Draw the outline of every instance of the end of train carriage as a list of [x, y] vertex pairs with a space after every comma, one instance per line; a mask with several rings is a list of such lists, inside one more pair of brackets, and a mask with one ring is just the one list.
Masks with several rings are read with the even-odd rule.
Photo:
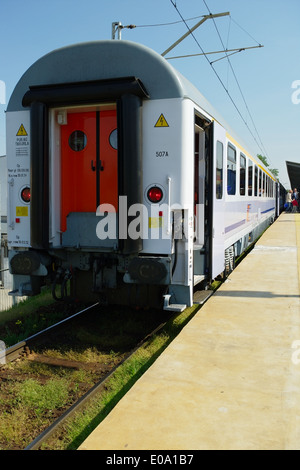
[[64, 298], [66, 284], [70, 279], [73, 296], [89, 300], [95, 297], [110, 303], [162, 306], [166, 309], [181, 310], [193, 304], [193, 292], [195, 284], [213, 279], [229, 267], [235, 255], [243, 251], [275, 217], [275, 179], [241, 147], [203, 96], [161, 56], [148, 48], [128, 41], [100, 41], [75, 45], [56, 50], [38, 60], [23, 75], [12, 94], [7, 110], [8, 214], [8, 236], [10, 271], [15, 279], [12, 295], [36, 295], [44, 284], [51, 284], [56, 298]]

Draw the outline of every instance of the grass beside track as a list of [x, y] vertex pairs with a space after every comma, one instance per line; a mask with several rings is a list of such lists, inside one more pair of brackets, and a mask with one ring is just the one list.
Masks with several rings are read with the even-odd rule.
[[54, 300], [50, 292], [46, 291], [35, 297], [29, 298], [23, 301], [6, 311], [0, 312], [0, 340], [4, 342], [6, 348], [7, 348], [56, 323], [85, 307], [79, 303], [72, 303], [58, 302]]
[[[101, 367], [99, 371], [67, 369], [32, 361], [22, 360], [5, 366], [0, 373], [0, 450], [22, 450], [39, 434], [56, 419], [98, 380], [113, 367], [117, 365], [136, 344], [161, 323], [167, 321], [164, 330], [152, 337], [111, 375], [96, 400], [63, 426], [61, 435], [50, 439], [44, 449], [62, 450], [76, 449], [91, 431], [109, 412], [132, 385], [154, 361], [195, 313], [198, 307], [187, 309], [182, 313], [171, 318], [170, 313], [151, 309], [139, 310], [122, 307], [110, 306], [110, 308], [98, 308], [85, 317], [82, 323], [79, 316], [74, 326], [70, 325], [68, 333], [61, 332], [63, 343], [56, 332], [47, 342], [42, 342], [42, 350], [37, 352], [52, 358], [59, 358], [96, 364]], [[13, 308], [13, 319], [0, 326], [0, 334], [7, 346], [14, 344], [60, 319], [58, 315], [65, 317], [70, 315], [78, 305], [53, 302], [46, 294], [34, 302], [26, 301]]]
[[42, 330], [45, 326], [45, 319], [41, 314], [39, 320], [33, 313], [41, 309], [54, 303], [54, 300], [51, 293], [46, 289], [44, 292], [37, 296], [28, 298], [7, 310], [0, 312], [0, 340], [4, 341], [7, 347], [12, 345], [32, 334], [37, 331]]
[[[43, 446], [44, 450], [75, 450], [109, 413], [118, 402], [159, 356], [199, 309], [199, 305], [195, 305], [172, 317], [161, 331], [146, 341], [144, 345], [127, 360], [111, 375], [102, 388], [77, 414], [63, 423], [56, 435], [51, 436]], [[20, 390], [7, 391], [10, 396], [17, 400], [14, 407], [15, 422], [11, 420], [12, 416], [10, 412], [3, 414], [0, 427], [0, 435], [9, 443], [25, 441], [21, 431], [32, 421], [33, 431], [37, 423], [27, 417], [26, 407], [34, 410], [35, 419], [40, 416], [51, 415], [51, 410], [58, 408], [68, 400], [64, 395], [66, 387], [63, 382], [69, 378], [60, 376], [60, 380], [52, 380], [39, 386], [31, 377], [30, 369], [27, 381], [21, 380], [19, 386]], [[15, 343], [31, 334], [44, 328], [55, 321], [57, 302], [54, 302], [49, 291], [35, 298], [26, 300], [5, 313], [6, 320], [10, 320], [10, 326], [9, 335], [5, 338], [7, 346]], [[103, 321], [106, 326], [98, 331], [93, 332], [101, 346], [105, 346], [106, 337], [110, 337], [108, 324], [111, 316], [113, 317], [112, 327], [115, 335], [115, 343], [112, 350], [125, 349], [131, 336], [139, 335], [139, 314], [144, 317], [143, 323], [151, 323], [151, 311], [133, 312], [124, 324], [123, 313], [113, 310], [104, 315]], [[88, 381], [88, 377], [77, 377], [78, 371], [73, 381], [75, 388]], [[3, 330], [4, 319], [0, 317], [0, 333], [8, 333], [7, 326]], [[155, 312], [161, 318], [161, 322], [166, 321], [165, 312]], [[80, 337], [87, 332], [77, 331]], [[63, 312], [58, 315], [66, 316], [69, 312]], [[25, 373], [20, 363], [20, 373]], [[11, 445], [10, 449], [20, 449]], [[38, 315], [32, 315], [37, 309]], [[34, 409], [31, 402], [35, 400]], [[81, 360], [79, 356], [73, 359]], [[86, 358], [87, 349], [84, 354]]]
[[101, 392], [92, 398], [89, 403], [74, 416], [62, 424], [60, 431], [54, 435], [44, 444], [42, 449], [47, 450], [76, 450], [80, 445], [88, 436], [103, 420], [126, 393], [153, 363], [196, 313], [199, 309], [199, 305], [194, 305], [167, 322], [163, 330], [152, 337], [137, 351], [116, 370], [106, 382]]

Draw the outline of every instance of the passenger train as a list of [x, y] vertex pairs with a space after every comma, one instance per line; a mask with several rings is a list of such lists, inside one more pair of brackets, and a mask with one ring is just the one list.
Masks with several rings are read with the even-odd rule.
[[110, 40], [78, 44], [56, 50], [39, 59], [24, 74], [13, 91], [6, 111], [7, 125], [8, 224], [9, 266], [14, 279], [14, 288], [10, 295], [37, 295], [44, 285], [52, 285], [54, 298], [64, 299], [69, 281], [72, 297], [87, 300], [98, 299], [107, 303], [142, 306], [155, 306], [176, 312], [192, 305], [195, 286], [204, 285], [233, 267], [235, 257], [241, 254], [274, 220], [280, 210], [280, 187], [276, 179], [261, 162], [251, 155], [199, 91], [161, 56], [149, 48], [129, 41]]

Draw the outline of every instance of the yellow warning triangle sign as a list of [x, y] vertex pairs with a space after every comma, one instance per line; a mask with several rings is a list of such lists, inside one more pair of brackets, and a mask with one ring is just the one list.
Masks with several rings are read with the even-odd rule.
[[156, 123], [154, 127], [169, 127], [169, 126], [163, 114], [161, 114]]
[[26, 136], [28, 135], [25, 129], [23, 124], [21, 124], [18, 131], [16, 135], [19, 136]]

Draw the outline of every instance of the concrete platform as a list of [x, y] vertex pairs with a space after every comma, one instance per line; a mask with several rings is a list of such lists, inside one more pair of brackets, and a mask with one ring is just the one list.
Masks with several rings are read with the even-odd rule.
[[300, 449], [300, 316], [299, 281], [300, 253], [300, 214], [282, 214], [261, 238], [254, 249], [199, 311], [180, 334], [81, 446], [79, 450], [233, 450], [277, 450]]

